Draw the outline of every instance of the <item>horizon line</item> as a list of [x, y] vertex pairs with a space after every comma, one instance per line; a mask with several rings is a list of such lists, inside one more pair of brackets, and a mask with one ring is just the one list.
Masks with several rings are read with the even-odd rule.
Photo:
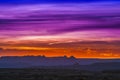
[[105, 57], [107, 58], [101, 57], [103, 58], [99, 57], [95, 57], [97, 58], [93, 57], [89, 58], [91, 57], [78, 57], [80, 58], [70, 55], [72, 56], [63, 55], [65, 56], [51, 56], [39, 55], [25, 55], [23, 56], [0, 56], [0, 58], [9, 57], [38, 57], [51, 58], [57, 58], [61, 57], [65, 58], [63, 57], [68, 58], [83, 59], [120, 59], [120, 58], [110, 57]]

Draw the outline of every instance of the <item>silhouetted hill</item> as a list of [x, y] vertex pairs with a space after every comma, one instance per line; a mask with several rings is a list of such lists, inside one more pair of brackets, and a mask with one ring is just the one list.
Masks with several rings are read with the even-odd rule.
[[24, 56], [22, 57], [1, 57], [0, 60], [0, 68], [10, 68], [8, 67], [13, 68], [11, 67], [16, 68], [16, 67], [19, 68], [25, 67], [38, 66], [61, 66], [70, 65], [74, 64], [77, 60], [76, 58], [72, 57], [69, 58], [65, 57], [51, 57], [37, 56]]
[[120, 62], [104, 62], [100, 63], [102, 62], [96, 62], [98, 63], [94, 63], [89, 65], [83, 65], [81, 68], [81, 69], [86, 70], [98, 71], [103, 70], [120, 70]]
[[53, 57], [37, 56], [26, 56], [20, 57], [16, 56], [12, 57], [7, 57], [7, 56], [5, 57], [1, 57], [0, 60], [0, 68], [59, 68], [63, 69], [61, 68], [72, 69], [88, 70], [108, 70], [111, 69], [109, 70], [119, 69], [120, 71], [120, 59], [78, 59], [72, 56], [70, 57], [62, 56], [64, 57]]

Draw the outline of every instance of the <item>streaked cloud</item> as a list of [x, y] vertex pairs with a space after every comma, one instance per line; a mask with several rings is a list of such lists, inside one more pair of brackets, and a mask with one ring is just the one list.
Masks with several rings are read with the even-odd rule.
[[[61, 49], [64, 51], [63, 49], [64, 47], [65, 51], [69, 52], [67, 48], [72, 48], [68, 46], [71, 46], [78, 49], [80, 47], [86, 48], [90, 47], [93, 48], [93, 45], [97, 45], [98, 48], [100, 46], [100, 48], [105, 46], [107, 42], [117, 42], [117, 44], [112, 44], [114, 43], [108, 44], [106, 45], [109, 45], [105, 48], [106, 50], [111, 44], [112, 46], [113, 50], [117, 50], [119, 48], [118, 43], [119, 45], [120, 35], [120, 6], [119, 4], [120, 2], [116, 2], [112, 1], [111, 2], [107, 1], [102, 1], [100, 2], [96, 2], [86, 3], [88, 2], [80, 3], [55, 3], [35, 4], [31, 4], [7, 5], [9, 4], [0, 5], [0, 45], [1, 49], [5, 48], [12, 49], [14, 52], [14, 49], [22, 50], [23, 48], [23, 51], [28, 50], [35, 50], [48, 49], [53, 50], [51, 53], [53, 52], [57, 53], [62, 52]], [[102, 43], [100, 41], [106, 42], [102, 46], [97, 44]], [[60, 52], [57, 52], [51, 48], [58, 48], [57, 50]], [[82, 41], [83, 43], [85, 40], [86, 44], [82, 45]], [[75, 52], [78, 54], [81, 49]], [[109, 55], [105, 53], [104, 53], [103, 55]], [[88, 42], [94, 42], [90, 44]], [[95, 42], [98, 41], [97, 43]], [[117, 53], [119, 52], [118, 50]]]

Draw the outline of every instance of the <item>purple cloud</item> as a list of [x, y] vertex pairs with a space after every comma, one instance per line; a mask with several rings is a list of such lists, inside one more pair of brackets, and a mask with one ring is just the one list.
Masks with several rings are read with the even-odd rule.
[[[13, 37], [32, 36], [49, 36], [53, 35], [63, 37], [63, 34], [79, 32], [77, 35], [79, 35], [83, 32], [86, 31], [86, 34], [94, 35], [94, 33], [89, 33], [89, 31], [98, 31], [100, 30], [102, 34], [102, 30], [107, 30], [107, 31], [109, 35], [108, 37], [114, 36], [119, 35], [113, 32], [116, 32], [115, 31], [119, 33], [120, 27], [120, 7], [118, 3], [114, 2], [102, 2], [97, 3], [86, 3], [64, 4], [42, 4], [24, 5], [11, 5], [13, 6], [7, 5], [3, 6], [5, 5], [0, 6], [0, 37], [3, 38], [3, 36], [9, 37]], [[97, 34], [97, 37], [103, 37], [103, 35], [99, 34]], [[116, 37], [118, 38], [120, 36]], [[108, 34], [103, 34], [106, 35]]]

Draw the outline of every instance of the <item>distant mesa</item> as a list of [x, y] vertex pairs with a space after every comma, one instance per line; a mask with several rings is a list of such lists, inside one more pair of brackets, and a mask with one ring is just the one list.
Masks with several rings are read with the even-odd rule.
[[0, 59], [0, 68], [60, 68], [75, 69], [90, 70], [96, 70], [111, 69], [120, 69], [120, 59], [82, 59], [82, 58], [80, 59], [76, 58], [73, 56], [68, 57], [66, 56], [51, 57], [47, 57], [43, 55], [36, 56], [30, 55], [26, 55], [28, 56], [2, 56]]
[[62, 56], [52, 57], [47, 57], [44, 55], [40, 55], [36, 56], [32, 55], [27, 55], [23, 56], [1, 56], [0, 58], [27, 58], [25, 57], [29, 58], [27, 57], [32, 58], [32, 57], [35, 58], [60, 58], [73, 59], [77, 59], [77, 58], [73, 56], [67, 57], [66, 55]]
[[71, 59], [77, 59], [73, 56], [68, 57]]

